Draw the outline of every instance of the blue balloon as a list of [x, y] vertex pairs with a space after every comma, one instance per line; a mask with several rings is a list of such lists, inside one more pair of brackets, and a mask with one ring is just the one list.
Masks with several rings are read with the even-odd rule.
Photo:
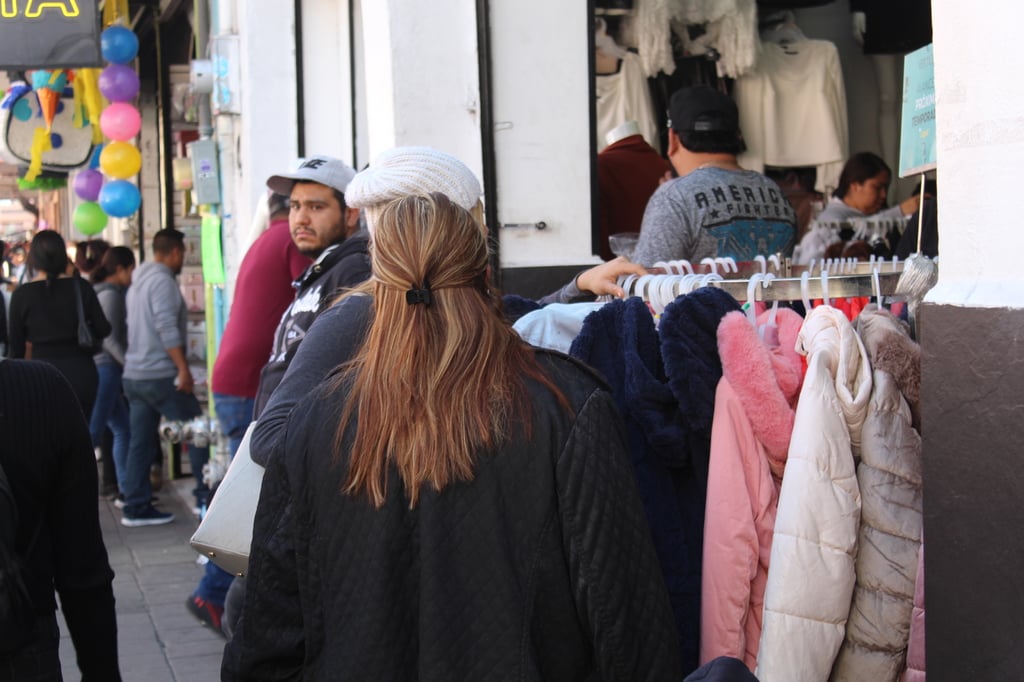
[[124, 218], [132, 215], [138, 210], [141, 203], [141, 198], [138, 188], [130, 182], [123, 180], [115, 180], [104, 183], [99, 195], [98, 202], [106, 214], [113, 217]]
[[134, 32], [123, 26], [114, 25], [104, 30], [101, 35], [101, 52], [104, 60], [117, 64], [126, 64], [135, 58], [138, 52], [139, 44], [138, 39]]

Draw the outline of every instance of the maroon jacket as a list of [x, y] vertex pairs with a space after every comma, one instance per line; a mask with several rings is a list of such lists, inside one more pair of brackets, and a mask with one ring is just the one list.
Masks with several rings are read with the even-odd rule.
[[659, 186], [660, 179], [672, 168], [638, 133], [624, 138], [600, 151], [597, 159], [599, 191], [599, 254], [606, 259], [614, 258], [608, 244], [608, 236], [622, 232], [639, 232], [645, 208], [649, 198]]

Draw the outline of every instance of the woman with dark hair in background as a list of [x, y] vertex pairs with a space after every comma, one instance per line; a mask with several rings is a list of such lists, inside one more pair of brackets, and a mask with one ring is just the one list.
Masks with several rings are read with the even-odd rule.
[[129, 441], [129, 416], [127, 404], [122, 394], [122, 377], [127, 341], [125, 297], [136, 263], [132, 250], [123, 246], [116, 246], [106, 251], [101, 262], [91, 273], [91, 281], [104, 314], [111, 326], [112, 331], [103, 341], [102, 349], [94, 358], [99, 380], [97, 395], [89, 423], [90, 433], [94, 447], [99, 446], [103, 438], [104, 432], [108, 427], [113, 435], [112, 453], [118, 498], [116, 503], [119, 507], [123, 500], [120, 494]]
[[817, 218], [818, 221], [841, 221], [864, 217], [899, 218], [913, 214], [920, 204], [920, 197], [916, 195], [912, 196], [896, 206], [886, 209], [888, 189], [892, 179], [891, 170], [882, 158], [870, 152], [862, 152], [852, 155], [843, 167], [837, 187], [825, 208]]
[[84, 415], [91, 415], [98, 385], [98, 375], [91, 351], [78, 346], [78, 318], [75, 289], [79, 292], [86, 321], [98, 342], [110, 334], [111, 329], [92, 287], [79, 277], [66, 275], [68, 260], [65, 241], [57, 232], [46, 230], [36, 234], [31, 243], [29, 254], [29, 265], [36, 274], [32, 281], [24, 283], [13, 292], [9, 316], [10, 357], [41, 360], [55, 366], [71, 383]]
[[353, 294], [373, 309], [366, 337], [355, 358], [310, 392], [289, 416], [283, 452], [269, 462], [256, 517], [242, 619], [225, 651], [222, 679], [394, 679], [669, 680], [682, 678], [676, 634], [667, 596], [630, 465], [621, 420], [603, 382], [588, 369], [563, 355], [530, 347], [517, 336], [500, 312], [500, 298], [490, 289], [486, 232], [468, 211], [441, 194], [397, 199], [375, 218], [372, 295]]
[[[113, 452], [113, 432], [104, 427], [99, 438], [93, 438], [94, 445], [97, 449], [97, 457], [101, 463], [101, 472], [100, 493], [105, 496], [116, 495], [118, 491], [116, 467]], [[93, 282], [92, 274], [100, 265], [104, 256], [110, 248], [110, 244], [106, 241], [101, 239], [89, 239], [77, 243], [74, 247], [73, 266], [83, 278]], [[90, 415], [86, 414], [86, 418], [91, 424]]]
[[75, 250], [74, 265], [83, 277], [91, 278], [93, 271], [101, 265], [104, 256], [111, 247], [107, 241], [100, 239], [93, 239], [79, 242]]

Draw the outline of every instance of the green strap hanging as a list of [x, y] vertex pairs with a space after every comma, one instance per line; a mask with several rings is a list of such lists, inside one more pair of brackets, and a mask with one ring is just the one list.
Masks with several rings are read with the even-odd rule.
[[225, 284], [225, 272], [223, 262], [221, 243], [221, 221], [219, 216], [215, 214], [204, 214], [202, 218], [201, 230], [203, 278], [206, 284], [221, 285]]

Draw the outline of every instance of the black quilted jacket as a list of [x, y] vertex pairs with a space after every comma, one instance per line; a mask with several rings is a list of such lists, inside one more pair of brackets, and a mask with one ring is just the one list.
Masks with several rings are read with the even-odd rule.
[[257, 513], [242, 624], [225, 650], [223, 680], [681, 680], [677, 641], [667, 595], [630, 467], [620, 419], [606, 389], [590, 371], [566, 357], [538, 351], [539, 360], [571, 402], [573, 413], [566, 412], [546, 388], [528, 383], [535, 416], [531, 438], [516, 433], [503, 448], [480, 455], [475, 480], [424, 493], [411, 511], [396, 472], [390, 471], [387, 503], [377, 511], [363, 498], [338, 493], [347, 467], [331, 465], [332, 440], [342, 401], [316, 390], [291, 413], [283, 456], [272, 461], [266, 473]]

